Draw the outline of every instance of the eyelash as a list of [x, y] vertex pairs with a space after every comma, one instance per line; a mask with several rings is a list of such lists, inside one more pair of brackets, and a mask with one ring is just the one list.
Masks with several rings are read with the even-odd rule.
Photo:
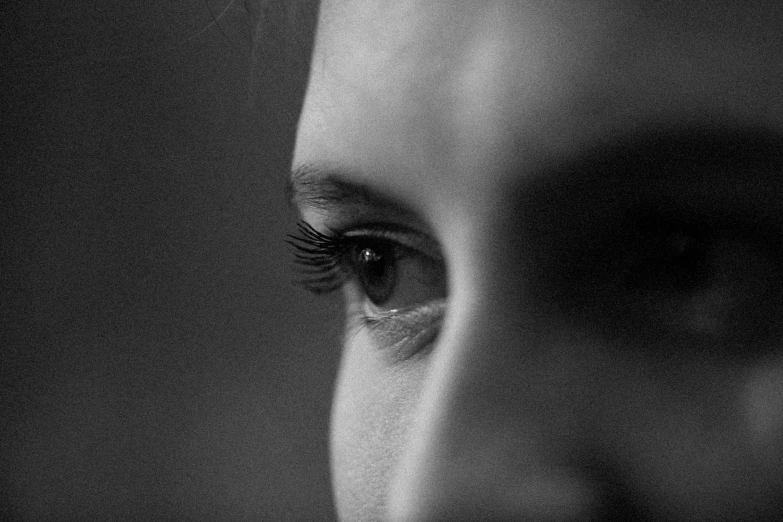
[[296, 282], [305, 289], [317, 295], [325, 294], [338, 290], [346, 281], [348, 277], [343, 265], [343, 261], [353, 245], [353, 241], [340, 234], [327, 234], [321, 232], [301, 220], [297, 224], [298, 234], [289, 234], [286, 242], [294, 248], [294, 260], [304, 278]]

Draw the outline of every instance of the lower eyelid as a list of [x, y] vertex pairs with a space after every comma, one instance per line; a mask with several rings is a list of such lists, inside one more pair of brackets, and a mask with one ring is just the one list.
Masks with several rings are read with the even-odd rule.
[[[349, 310], [349, 323], [348, 329], [354, 328], [357, 334], [366, 329], [373, 341], [381, 350], [393, 350], [395, 359], [405, 359], [413, 355], [434, 341], [438, 334], [446, 311], [446, 300], [438, 300], [426, 304], [410, 308], [385, 312], [375, 317], [371, 317], [362, 310]], [[350, 320], [352, 314], [354, 320]]]

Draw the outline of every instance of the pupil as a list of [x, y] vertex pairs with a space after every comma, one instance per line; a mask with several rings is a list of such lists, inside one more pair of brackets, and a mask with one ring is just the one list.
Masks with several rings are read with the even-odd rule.
[[383, 284], [383, 281], [387, 266], [384, 256], [379, 253], [375, 250], [370, 248], [366, 248], [361, 251], [360, 256], [362, 272], [367, 276], [367, 281], [368, 285], [376, 285]]
[[388, 255], [386, 255], [377, 248], [364, 248], [359, 253], [358, 279], [365, 293], [372, 303], [379, 306], [387, 302], [391, 297], [395, 282], [395, 273], [393, 259]]

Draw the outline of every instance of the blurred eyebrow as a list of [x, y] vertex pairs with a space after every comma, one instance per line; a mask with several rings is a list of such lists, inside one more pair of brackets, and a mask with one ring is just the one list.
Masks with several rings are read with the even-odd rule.
[[291, 204], [300, 208], [313, 208], [319, 210], [344, 210], [348, 207], [361, 208], [371, 208], [375, 210], [388, 211], [400, 214], [412, 214], [405, 206], [392, 198], [372, 188], [360, 181], [348, 181], [346, 173], [332, 168], [319, 167], [311, 164], [298, 165], [293, 169], [287, 185], [287, 193], [288, 199]]

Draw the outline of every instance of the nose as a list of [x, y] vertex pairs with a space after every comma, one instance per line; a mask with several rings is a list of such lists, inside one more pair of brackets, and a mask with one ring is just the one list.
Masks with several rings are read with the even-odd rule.
[[391, 521], [458, 520], [496, 520], [559, 521], [608, 519], [617, 520], [623, 512], [630, 518], [631, 506], [616, 502], [618, 489], [607, 487], [607, 463], [601, 461], [594, 419], [597, 381], [608, 377], [599, 357], [574, 338], [535, 313], [488, 304], [479, 295], [454, 299], [451, 317], [431, 355], [429, 378], [421, 395], [415, 420], [407, 435], [406, 448], [398, 464], [387, 503]]

